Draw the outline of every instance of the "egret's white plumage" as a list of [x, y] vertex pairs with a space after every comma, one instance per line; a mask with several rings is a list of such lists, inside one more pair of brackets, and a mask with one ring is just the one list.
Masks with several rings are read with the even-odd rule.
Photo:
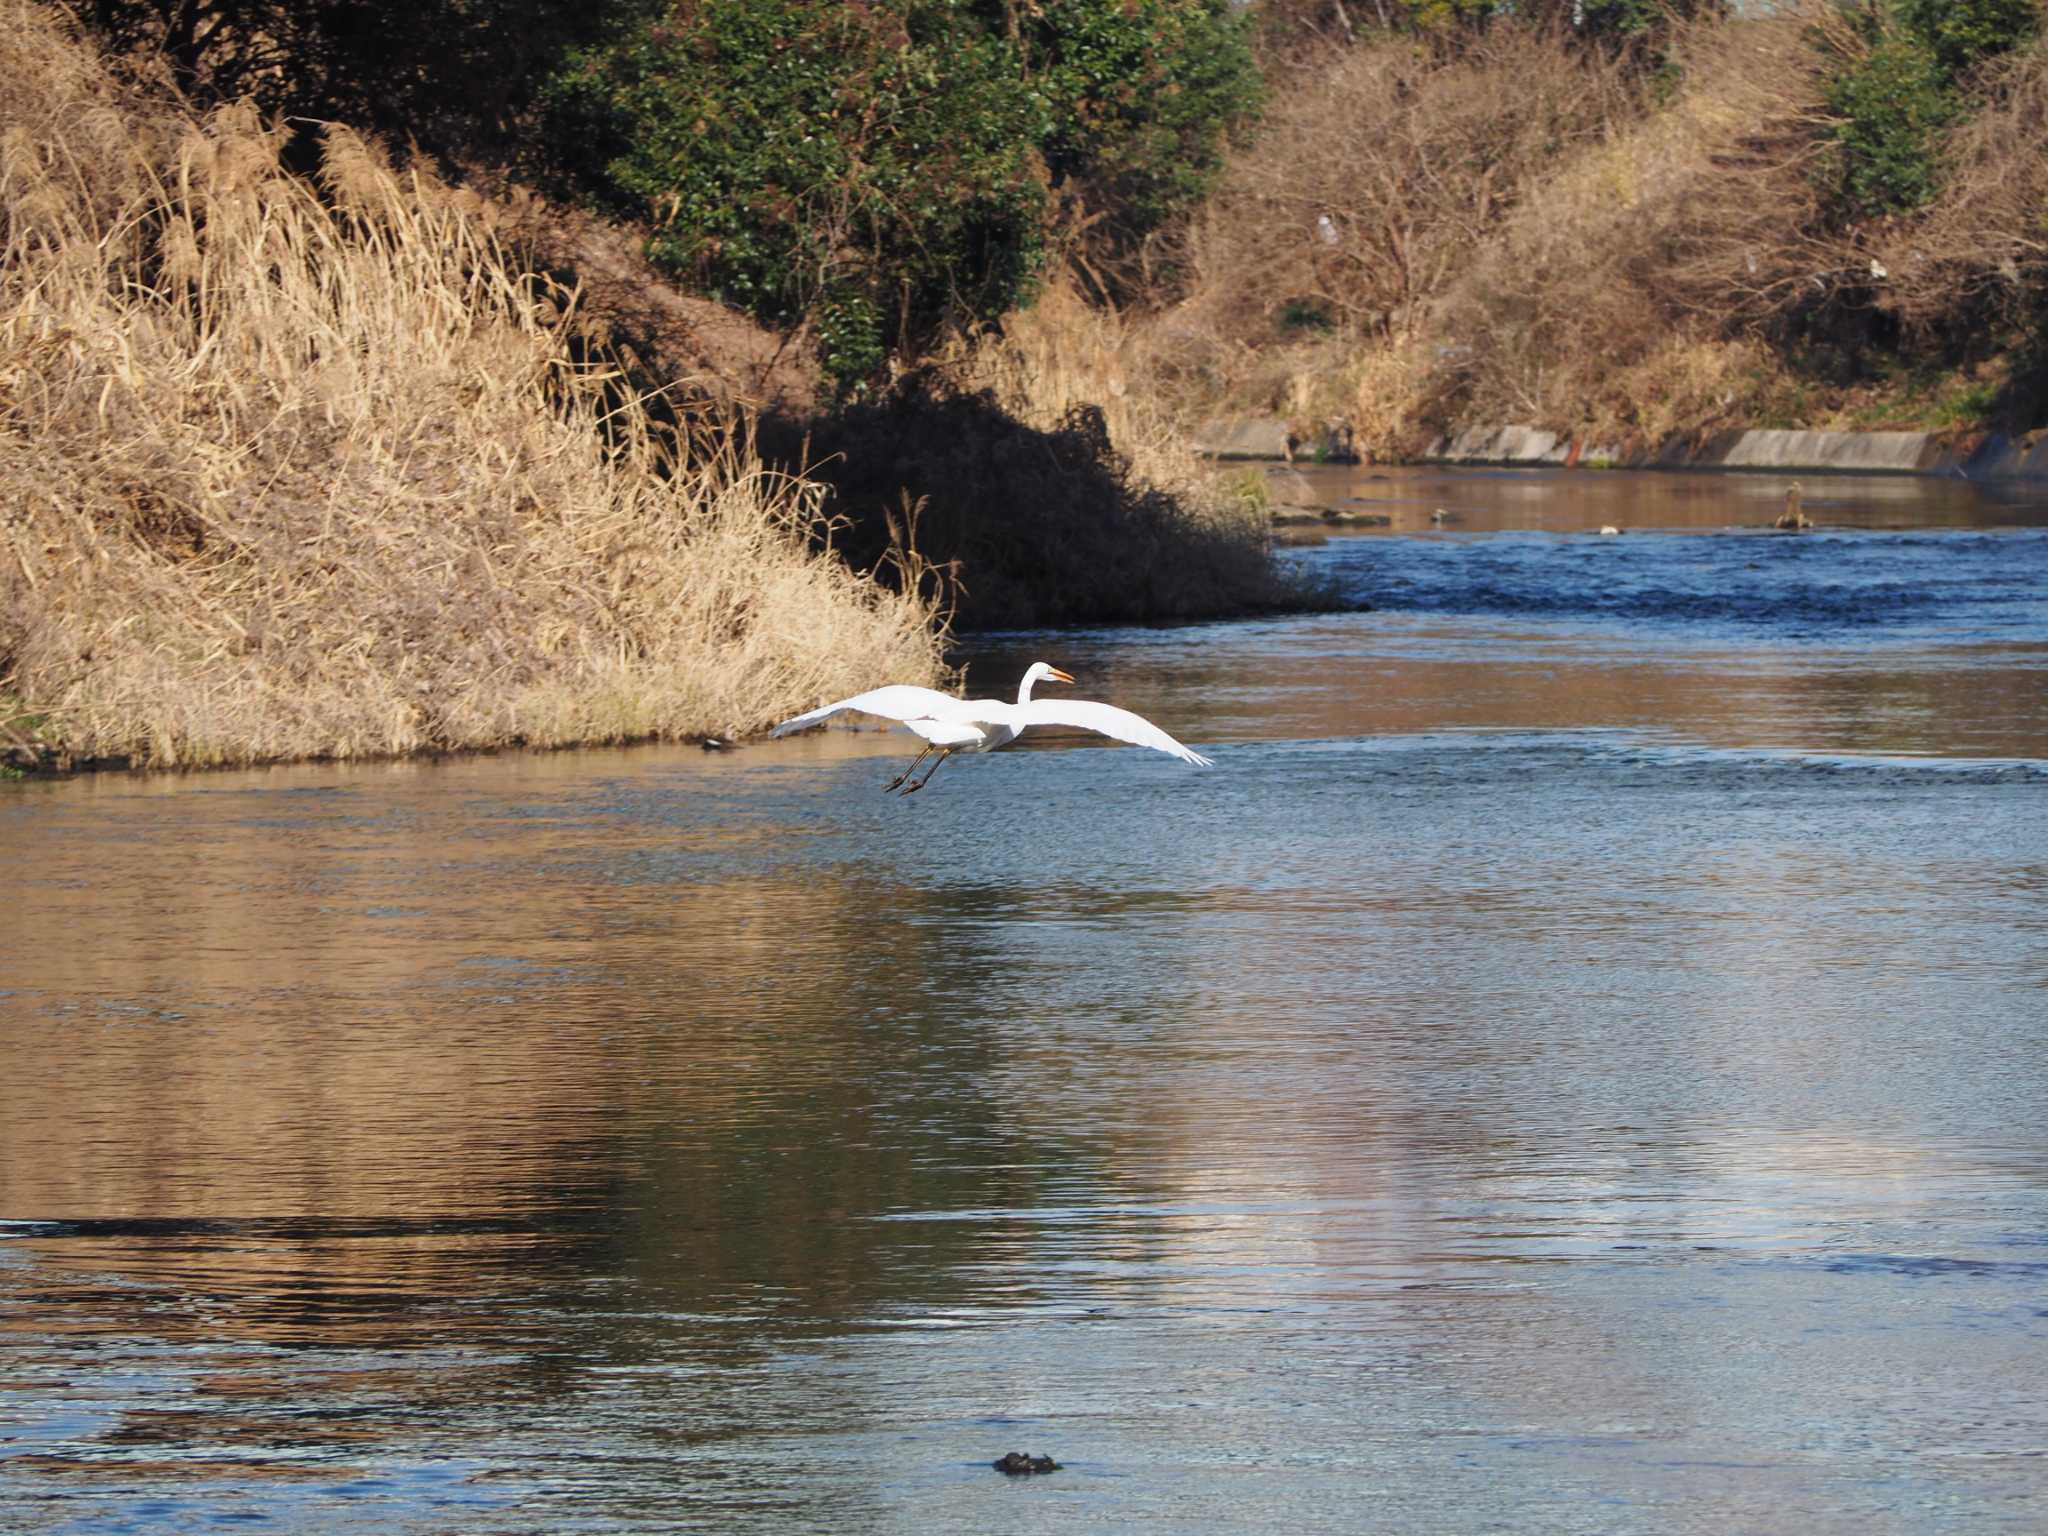
[[[771, 735], [779, 737], [820, 723], [841, 712], [860, 712], [902, 722], [928, 743], [910, 769], [887, 787], [902, 787], [924, 756], [937, 748], [941, 763], [954, 752], [982, 753], [1007, 746], [1032, 727], [1066, 725], [1166, 753], [1198, 766], [1211, 766], [1211, 760], [1195, 752], [1143, 717], [1109, 704], [1076, 700], [1033, 700], [1032, 689], [1038, 681], [1073, 682], [1071, 675], [1040, 661], [1025, 671], [1015, 703], [992, 699], [965, 700], [915, 685], [889, 685], [822, 706], [777, 725]], [[931, 772], [903, 789], [906, 794], [922, 788]]]

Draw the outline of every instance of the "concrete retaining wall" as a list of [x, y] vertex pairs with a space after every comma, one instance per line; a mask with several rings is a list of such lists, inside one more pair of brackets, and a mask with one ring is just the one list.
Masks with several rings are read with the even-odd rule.
[[[1757, 429], [1724, 434], [1701, 445], [1673, 441], [1657, 451], [1624, 455], [1610, 448], [1522, 425], [1472, 427], [1436, 440], [1422, 456], [1424, 463], [1572, 466], [1946, 475], [1982, 480], [2048, 477], [2048, 431], [2013, 440], [2000, 434], [1941, 434], [1921, 432], [1826, 432]], [[1284, 421], [1266, 418], [1243, 418], [1209, 423], [1196, 438], [1197, 451], [1215, 458], [1268, 460], [1343, 457], [1340, 440], [1306, 444], [1293, 440]]]
[[1222, 459], [1291, 460], [1293, 447], [1286, 422], [1272, 419], [1243, 418], [1206, 423], [1196, 435], [1195, 448], [1201, 455]]
[[1619, 456], [1606, 449], [1580, 444], [1576, 454], [1560, 448], [1555, 435], [1513, 427], [1469, 430], [1437, 441], [1423, 457], [1430, 462], [1489, 464], [1553, 464], [1571, 462], [1650, 468], [1949, 475], [1981, 480], [2048, 476], [2048, 434], [2015, 441], [1998, 434], [1955, 435], [1920, 432], [1830, 432], [1757, 429], [1724, 434], [1701, 445], [1673, 442], [1654, 452]]

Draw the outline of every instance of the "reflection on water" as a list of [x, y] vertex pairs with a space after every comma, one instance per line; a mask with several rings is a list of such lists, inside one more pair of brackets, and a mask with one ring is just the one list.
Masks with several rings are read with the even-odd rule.
[[1288, 467], [1276, 489], [1276, 499], [1384, 520], [1394, 534], [1529, 530], [1587, 534], [1608, 526], [1624, 531], [1768, 530], [1784, 509], [1787, 489], [1799, 485], [1803, 512], [1821, 530], [2048, 528], [2048, 485], [2036, 479], [1978, 483], [1957, 477], [1758, 472], [1570, 472], [1522, 468], [1387, 467], [1301, 464]]
[[[256, 1516], [286, 1530], [1031, 1529], [2032, 1530], [2048, 1487], [2048, 1156], [2040, 1018], [2048, 984], [2048, 632], [2022, 614], [1956, 637], [1924, 614], [1857, 635], [1615, 605], [1536, 544], [1466, 534], [1350, 540], [1307, 554], [1348, 583], [1403, 577], [1431, 601], [1275, 623], [1004, 638], [975, 663], [991, 690], [1040, 653], [1218, 755], [1209, 774], [1138, 751], [1025, 750], [964, 763], [912, 802], [880, 795], [904, 738], [843, 731], [720, 754], [657, 750], [6, 787], [0, 845], [17, 877], [0, 931], [0, 1525], [19, 1530], [192, 1529]], [[1453, 599], [1473, 545], [1516, 592], [1586, 594], [1516, 611]], [[1687, 534], [1657, 534], [1627, 582], [1666, 588]], [[1067, 1471], [1010, 1484], [986, 1463], [1011, 1448], [1055, 1453]]]

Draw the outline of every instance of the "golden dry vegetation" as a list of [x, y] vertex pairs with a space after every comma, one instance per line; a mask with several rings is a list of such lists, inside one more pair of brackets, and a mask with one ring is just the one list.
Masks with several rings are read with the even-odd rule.
[[280, 165], [281, 132], [234, 106], [198, 119], [115, 73], [48, 6], [0, 0], [0, 716], [0, 728], [80, 760], [189, 765], [741, 731], [882, 677], [937, 682], [945, 672], [931, 603], [885, 590], [833, 558], [819, 523], [819, 488], [765, 471], [732, 420], [670, 426], [579, 338], [573, 297], [531, 273], [493, 233], [485, 207], [387, 159], [343, 127], [328, 128], [317, 189]]
[[1191, 618], [1293, 607], [1314, 602], [1316, 595], [1273, 565], [1269, 508], [1195, 455], [1186, 425], [1174, 416], [1156, 384], [1155, 332], [1128, 321], [1112, 306], [1086, 303], [1070, 277], [1052, 281], [1030, 309], [1007, 317], [1000, 334], [976, 337], [956, 348], [948, 362], [970, 386], [988, 391], [1012, 418], [1039, 433], [1056, 434], [1085, 422], [1085, 431], [1099, 433], [1109, 452], [1099, 455], [1121, 483], [1119, 494], [1056, 537], [1075, 554], [1068, 583], [1104, 583], [1148, 594], [1149, 618]]
[[2048, 194], [2048, 43], [2038, 38], [1967, 80], [1971, 108], [1939, 144], [1938, 194], [1928, 207], [1847, 223], [1828, 202], [1840, 151], [1826, 81], [1873, 45], [1823, 0], [1674, 25], [1664, 67], [1652, 76], [1576, 46], [1569, 37], [1504, 23], [1457, 51], [1384, 35], [1295, 64], [1263, 126], [1187, 236], [1188, 295], [1153, 323], [1154, 386], [1190, 418], [1223, 407], [1285, 414], [1305, 438], [1337, 428], [1370, 454], [1401, 458], [1460, 425], [1520, 421], [1624, 449], [1742, 427], [1971, 426], [1949, 400], [1983, 403], [1998, 392], [2010, 364], [1987, 339], [2001, 327], [2017, 335], [2048, 268], [2040, 211]]
[[1109, 308], [1085, 304], [1067, 281], [1053, 281], [1030, 309], [1006, 316], [999, 331], [959, 337], [873, 395], [795, 425], [781, 422], [775, 450], [788, 461], [809, 464], [831, 487], [829, 507], [847, 523], [841, 541], [856, 565], [923, 582], [969, 628], [1021, 628], [1076, 624], [1169, 622], [1313, 606], [1324, 597], [1273, 560], [1269, 513], [1201, 462], [1157, 395], [1145, 332]]

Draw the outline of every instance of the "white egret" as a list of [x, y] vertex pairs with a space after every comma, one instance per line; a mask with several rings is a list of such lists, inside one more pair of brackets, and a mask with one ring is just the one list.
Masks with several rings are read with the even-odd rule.
[[[771, 733], [774, 738], [814, 726], [841, 712], [854, 711], [900, 721], [927, 743], [911, 765], [884, 788], [909, 794], [921, 789], [946, 759], [957, 752], [982, 753], [1008, 746], [1030, 727], [1059, 725], [1079, 728], [1163, 752], [1200, 767], [1213, 764], [1137, 714], [1108, 704], [1081, 700], [1033, 700], [1033, 684], [1042, 681], [1073, 683], [1071, 675], [1040, 661], [1024, 672], [1015, 704], [993, 699], [964, 700], [918, 685], [887, 685], [820, 707], [779, 724]], [[938, 758], [921, 779], [907, 783], [925, 758], [936, 750]]]

